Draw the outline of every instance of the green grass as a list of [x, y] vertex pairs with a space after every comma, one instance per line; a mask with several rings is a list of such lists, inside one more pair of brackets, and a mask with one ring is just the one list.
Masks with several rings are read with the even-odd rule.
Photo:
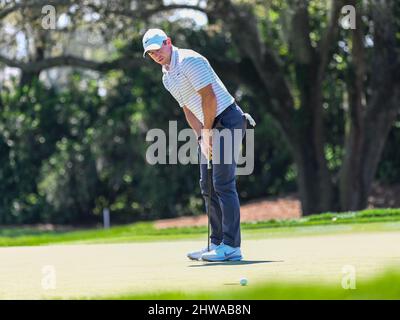
[[[32, 228], [0, 228], [0, 246], [27, 246], [69, 243], [115, 243], [119, 242], [194, 239], [203, 237], [207, 231], [207, 227], [193, 227], [162, 229], [156, 229], [152, 222], [142, 222], [129, 225], [112, 227], [108, 230], [99, 229], [68, 231], [42, 231]], [[274, 220], [252, 223], [242, 223], [242, 229], [245, 237], [285, 236], [296, 236], [326, 233], [369, 231], [377, 231], [400, 230], [400, 209], [372, 209], [357, 212], [341, 213], [330, 213], [308, 216], [300, 219], [286, 220]]]
[[195, 300], [212, 299], [230, 300], [241, 299], [252, 299], [256, 300], [267, 299], [315, 299], [319, 300], [324, 299], [347, 299], [351, 300], [356, 299], [400, 299], [400, 272], [396, 271], [388, 271], [383, 274], [370, 279], [356, 279], [355, 289], [343, 289], [340, 283], [331, 284], [303, 283], [274, 282], [257, 285], [251, 283], [247, 286], [232, 286], [224, 291], [214, 292], [208, 292], [188, 293], [176, 291], [147, 294], [127, 294], [115, 296], [101, 297], [96, 297], [93, 299], [116, 299], [121, 300], [128, 299], [141, 300], [139, 299], [158, 300], [180, 300], [191, 299]]

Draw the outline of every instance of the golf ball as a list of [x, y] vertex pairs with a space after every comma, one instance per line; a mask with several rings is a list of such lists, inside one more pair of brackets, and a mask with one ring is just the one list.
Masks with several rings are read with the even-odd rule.
[[240, 283], [242, 286], [246, 286], [248, 282], [246, 278], [242, 278], [240, 279]]

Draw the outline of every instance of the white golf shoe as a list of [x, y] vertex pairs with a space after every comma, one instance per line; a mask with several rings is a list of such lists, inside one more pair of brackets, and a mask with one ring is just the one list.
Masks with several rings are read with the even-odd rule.
[[202, 260], [211, 262], [226, 261], [238, 261], [242, 260], [242, 256], [241, 252], [240, 247], [232, 247], [228, 245], [222, 243], [213, 250], [209, 252], [203, 253], [201, 257]]
[[[205, 253], [209, 252], [207, 247], [204, 248], [198, 251], [191, 252], [187, 254], [187, 257], [192, 260], [201, 260], [202, 255]], [[217, 247], [218, 246], [210, 242], [210, 251], [215, 250]]]

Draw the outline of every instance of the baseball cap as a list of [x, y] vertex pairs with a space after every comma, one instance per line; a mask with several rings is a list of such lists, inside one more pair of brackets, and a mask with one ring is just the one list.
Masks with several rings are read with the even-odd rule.
[[159, 29], [150, 29], [148, 30], [147, 30], [142, 39], [144, 51], [143, 56], [144, 58], [148, 50], [155, 50], [160, 49], [163, 43], [163, 41], [167, 39], [167, 36], [163, 30]]

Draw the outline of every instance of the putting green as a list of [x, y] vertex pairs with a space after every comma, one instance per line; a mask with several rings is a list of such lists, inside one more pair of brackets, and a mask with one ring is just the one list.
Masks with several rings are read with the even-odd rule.
[[242, 248], [245, 259], [241, 262], [221, 263], [207, 263], [188, 260], [185, 255], [187, 251], [204, 246], [204, 241], [172, 241], [120, 244], [61, 245], [34, 247], [16, 247], [0, 248], [0, 299], [80, 298], [84, 297], [107, 296], [128, 293], [136, 294], [150, 292], [177, 290], [184, 292], [191, 292], [205, 290], [246, 290], [238, 284], [241, 277], [248, 278], [248, 285], [271, 281], [321, 282], [326, 281], [341, 286], [344, 266], [351, 266], [355, 268], [358, 283], [372, 275], [384, 271], [387, 267], [400, 266], [400, 232], [385, 231], [350, 234], [322, 235], [260, 239], [244, 239]]

